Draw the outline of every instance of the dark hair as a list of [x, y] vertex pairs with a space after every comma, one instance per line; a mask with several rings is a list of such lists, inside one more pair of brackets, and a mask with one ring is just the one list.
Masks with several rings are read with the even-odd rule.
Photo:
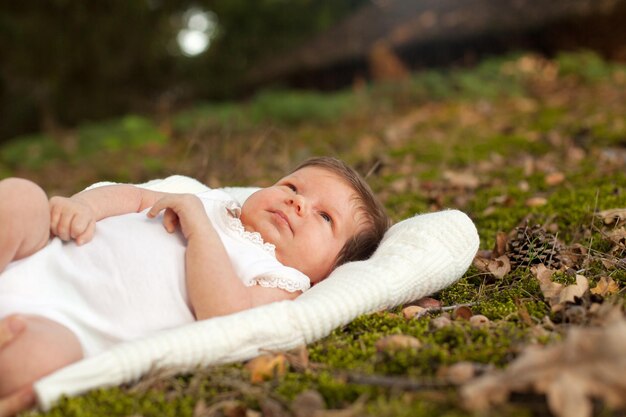
[[357, 233], [348, 240], [340, 251], [334, 264], [333, 269], [345, 263], [369, 258], [376, 249], [390, 225], [390, 221], [383, 206], [375, 196], [370, 187], [358, 173], [342, 161], [332, 157], [315, 157], [304, 161], [291, 172], [294, 172], [306, 167], [315, 167], [324, 169], [336, 174], [345, 180], [356, 193], [357, 209], [364, 213], [366, 227]]

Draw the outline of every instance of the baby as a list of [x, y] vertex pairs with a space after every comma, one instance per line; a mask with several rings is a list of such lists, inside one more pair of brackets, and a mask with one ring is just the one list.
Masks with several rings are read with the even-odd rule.
[[240, 206], [227, 194], [219, 190], [210, 190], [196, 195], [160, 193], [128, 185], [105, 186], [84, 191], [70, 198], [54, 197], [49, 200], [38, 186], [25, 180], [7, 179], [0, 183], [0, 320], [20, 313], [27, 325], [8, 345], [0, 348], [0, 398], [22, 389], [48, 373], [119, 343], [193, 321], [232, 313], [275, 301], [292, 299], [329, 275], [334, 268], [346, 262], [368, 258], [373, 253], [389, 225], [384, 209], [358, 174], [338, 159], [324, 157], [307, 160], [274, 185], [255, 192]]

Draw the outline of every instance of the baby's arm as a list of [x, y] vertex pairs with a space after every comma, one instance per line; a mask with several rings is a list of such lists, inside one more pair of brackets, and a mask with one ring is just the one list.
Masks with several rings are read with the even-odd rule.
[[200, 200], [192, 195], [169, 195], [158, 201], [148, 212], [148, 217], [155, 217], [161, 210], [166, 210], [163, 221], [165, 228], [172, 233], [179, 224], [187, 242], [185, 260], [187, 289], [195, 317], [199, 320], [215, 316], [225, 315], [271, 302], [295, 298], [300, 292], [291, 293], [281, 289], [256, 286], [246, 287], [237, 276], [221, 240], [208, 217]]
[[93, 236], [96, 222], [104, 218], [127, 213], [139, 212], [153, 205], [155, 201], [167, 194], [144, 189], [130, 185], [123, 184], [100, 187], [81, 192], [69, 198], [63, 197], [54, 197], [50, 198], [51, 233], [65, 241], [73, 239], [79, 244], [83, 244], [91, 240]]

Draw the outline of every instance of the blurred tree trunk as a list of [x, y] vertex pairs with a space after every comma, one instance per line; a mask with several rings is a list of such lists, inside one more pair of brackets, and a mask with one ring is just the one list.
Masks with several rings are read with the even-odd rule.
[[[383, 44], [390, 50], [411, 55], [411, 48], [417, 48], [425, 61], [431, 55], [437, 55], [435, 49], [445, 45], [470, 43], [474, 39], [484, 42], [491, 42], [501, 50], [508, 41], [514, 48], [516, 42], [526, 36], [534, 36], [540, 29], [570, 21], [569, 31], [583, 33], [594, 29], [583, 24], [585, 19], [619, 13], [622, 19], [626, 14], [626, 0], [400, 0], [376, 1], [362, 8], [326, 32], [287, 54], [276, 55], [250, 73], [248, 81], [253, 84], [259, 84], [300, 73], [308, 73], [333, 68], [340, 70], [342, 66], [355, 67], [367, 65], [367, 58], [376, 54], [376, 48]], [[577, 27], [576, 22], [581, 22], [583, 27]], [[598, 29], [602, 29], [603, 24], [599, 23]], [[622, 22], [618, 27], [625, 27]]]

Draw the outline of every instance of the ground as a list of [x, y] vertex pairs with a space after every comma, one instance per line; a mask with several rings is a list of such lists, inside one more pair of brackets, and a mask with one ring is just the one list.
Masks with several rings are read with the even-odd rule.
[[305, 157], [326, 154], [339, 156], [366, 174], [395, 221], [420, 213], [450, 208], [463, 210], [476, 222], [482, 246], [473, 265], [457, 283], [426, 300], [361, 317], [323, 339], [294, 352], [270, 354], [260, 360], [201, 370], [191, 375], [173, 375], [168, 371], [158, 371], [134, 385], [94, 391], [78, 398], [66, 399], [48, 413], [27, 413], [34, 416], [357, 416], [461, 416], [482, 415], [505, 416], [556, 415], [615, 415], [612, 408], [624, 407], [622, 375], [625, 360], [622, 347], [626, 236], [626, 67], [604, 61], [591, 53], [581, 52], [547, 58], [525, 53], [485, 61], [474, 69], [419, 72], [406, 80], [387, 84], [357, 85], [351, 90], [331, 94], [267, 91], [244, 103], [204, 104], [158, 119], [131, 115], [112, 121], [17, 139], [1, 146], [0, 176], [19, 175], [39, 181], [50, 194], [70, 194], [98, 180], [139, 182], [176, 173], [193, 176], [211, 185], [267, 185]]

